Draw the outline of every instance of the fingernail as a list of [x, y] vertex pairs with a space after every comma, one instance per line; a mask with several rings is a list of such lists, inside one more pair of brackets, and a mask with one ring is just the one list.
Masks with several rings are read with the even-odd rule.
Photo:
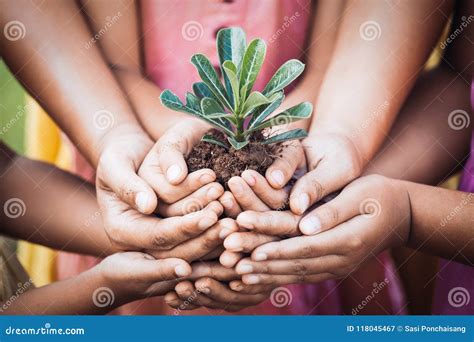
[[219, 233], [219, 238], [223, 240], [224, 239], [233, 232], [233, 229], [232, 228], [224, 227]]
[[240, 284], [232, 284], [230, 285], [232, 289], [232, 290], [237, 291], [241, 291], [243, 288], [244, 287]]
[[299, 195], [298, 200], [299, 208], [301, 212], [303, 212], [309, 207], [310, 201], [309, 195], [307, 193], [303, 193]]
[[256, 261], [263, 261], [267, 260], [267, 255], [264, 253], [256, 253], [254, 257], [252, 258]]
[[232, 192], [233, 192], [237, 195], [243, 192], [243, 187], [240, 181], [236, 181], [232, 182], [232, 187], [231, 185]]
[[258, 284], [259, 282], [259, 277], [255, 275], [248, 275], [246, 278], [246, 283], [249, 284]]
[[245, 274], [252, 273], [253, 271], [253, 267], [250, 265], [247, 264], [243, 265], [239, 265], [237, 269], [237, 272], [241, 274]]
[[221, 204], [227, 209], [229, 210], [232, 209], [233, 205], [233, 201], [230, 199], [223, 199], [225, 200], [221, 200]]
[[246, 212], [242, 213], [238, 216], [237, 221], [239, 225], [240, 226], [244, 228], [251, 229], [253, 229], [254, 228], [253, 221], [249, 213], [244, 213]]
[[179, 265], [174, 268], [175, 273], [178, 277], [182, 277], [186, 276], [190, 274], [189, 269], [182, 265]]
[[244, 172], [242, 175], [242, 177], [246, 182], [249, 186], [254, 186], [256, 183], [256, 179], [250, 174]]
[[308, 216], [304, 218], [303, 218], [300, 223], [300, 228], [302, 232], [303, 233], [307, 235], [313, 235], [321, 231], [321, 223], [319, 219], [317, 217], [313, 216]]
[[201, 175], [199, 179], [200, 183], [203, 185], [207, 184], [213, 181], [214, 179], [214, 178], [211, 174], [207, 173], [206, 173], [202, 175]]
[[146, 212], [149, 205], [150, 200], [149, 195], [143, 192], [141, 192], [137, 194], [136, 199], [136, 205], [138, 209], [142, 212]]
[[181, 170], [180, 166], [176, 164], [174, 164], [167, 169], [167, 174], [166, 172], [167, 178], [170, 182], [171, 181], [177, 180], [180, 176], [182, 171]]
[[211, 226], [215, 223], [215, 220], [209, 217], [204, 217], [199, 221], [198, 226], [201, 229], [205, 229]]
[[241, 245], [241, 243], [237, 237], [233, 236], [225, 240], [224, 244], [225, 248], [231, 251], [235, 252], [239, 252], [243, 250], [243, 248]]
[[284, 183], [285, 181], [283, 172], [280, 170], [274, 170], [271, 174], [271, 176], [275, 183], [276, 183], [281, 186], [285, 185]]
[[210, 289], [205, 287], [206, 288], [202, 288], [198, 291], [201, 292], [205, 294], [210, 294], [211, 290]]
[[217, 199], [221, 194], [219, 190], [214, 186], [213, 186], [207, 191], [207, 195], [206, 193], [208, 199], [211, 200]]

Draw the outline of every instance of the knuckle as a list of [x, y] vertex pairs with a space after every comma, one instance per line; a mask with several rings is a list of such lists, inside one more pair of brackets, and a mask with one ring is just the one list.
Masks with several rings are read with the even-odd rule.
[[323, 219], [326, 218], [331, 222], [339, 222], [339, 220], [340, 214], [338, 209], [332, 205], [331, 206], [330, 201], [325, 207], [320, 209], [322, 209], [320, 213]]
[[310, 245], [305, 245], [307, 246], [303, 246], [301, 249], [302, 258], [309, 258], [313, 256], [314, 254], [314, 248]]
[[361, 249], [363, 245], [363, 240], [356, 236], [354, 236], [347, 240], [347, 243], [349, 251], [357, 251]]
[[170, 249], [174, 246], [173, 245], [169, 238], [168, 238], [163, 235], [157, 235], [153, 237], [152, 243], [153, 247], [158, 248], [156, 249], [166, 250]]
[[313, 193], [317, 196], [314, 197], [320, 198], [325, 193], [325, 189], [323, 185], [314, 177], [309, 177], [308, 182], [309, 183], [307, 188], [311, 190], [309, 191]]
[[292, 267], [293, 273], [300, 275], [303, 275], [307, 274], [307, 267], [300, 261], [297, 260], [292, 262]]

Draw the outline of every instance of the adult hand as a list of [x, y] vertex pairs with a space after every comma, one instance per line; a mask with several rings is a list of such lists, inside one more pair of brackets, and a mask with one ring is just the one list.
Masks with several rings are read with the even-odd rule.
[[309, 207], [331, 193], [339, 190], [361, 174], [362, 170], [362, 162], [359, 152], [350, 138], [342, 134], [318, 132], [316, 133], [311, 133], [303, 142], [306, 157], [308, 173], [299, 179], [293, 187], [290, 196], [290, 207], [293, 212], [298, 215], [302, 215]]
[[154, 250], [165, 250], [170, 249], [182, 242], [197, 236], [216, 223], [218, 219], [215, 205], [180, 217], [174, 217], [167, 219], [161, 219], [150, 215], [157, 208], [157, 198], [153, 188], [148, 181], [137, 175], [137, 171], [145, 157], [152, 147], [152, 143], [146, 134], [141, 131], [131, 131], [127, 128], [118, 127], [109, 133], [104, 140], [98, 164], [96, 184], [97, 190], [97, 196], [106, 231], [115, 248], [122, 250], [132, 249], [137, 250], [149, 249]]
[[[242, 275], [242, 282], [249, 285], [262, 284], [280, 285], [289, 283], [316, 282], [329, 279], [345, 277], [355, 270], [367, 259], [376, 255], [385, 249], [405, 244], [408, 238], [410, 227], [410, 205], [407, 191], [393, 180], [374, 175], [358, 179], [345, 188], [339, 195], [329, 202], [320, 206], [299, 220], [280, 222], [287, 227], [280, 228], [289, 232], [296, 233], [299, 225], [302, 232], [315, 235], [293, 237], [285, 240], [269, 243], [256, 248], [252, 253], [251, 258], [241, 260], [236, 267], [236, 271]], [[319, 232], [304, 228], [307, 222], [313, 223], [319, 221]], [[258, 220], [253, 220], [254, 229], [263, 229]]]

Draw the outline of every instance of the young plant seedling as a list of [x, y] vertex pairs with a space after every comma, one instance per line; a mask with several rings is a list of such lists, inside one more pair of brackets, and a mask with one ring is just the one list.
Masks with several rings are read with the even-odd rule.
[[264, 61], [266, 50], [266, 43], [261, 39], [254, 39], [247, 45], [244, 31], [239, 27], [220, 29], [217, 35], [217, 49], [224, 83], [222, 83], [216, 71], [207, 57], [201, 54], [194, 55], [191, 59], [191, 63], [195, 66], [202, 81], [193, 84], [193, 93], [187, 91], [184, 104], [171, 90], [164, 90], [160, 96], [161, 104], [173, 110], [183, 112], [203, 120], [222, 133], [220, 134], [207, 134], [202, 138], [203, 142], [213, 144], [232, 152], [248, 150], [250, 154], [253, 150], [248, 148], [249, 144], [269, 145], [306, 137], [308, 133], [302, 129], [294, 129], [274, 135], [264, 135], [263, 130], [307, 118], [312, 114], [312, 105], [308, 102], [301, 103], [275, 115], [272, 115], [284, 100], [284, 88], [296, 79], [304, 70], [304, 64], [298, 60], [294, 59], [287, 61], [278, 69], [262, 91], [253, 91], [253, 87]]

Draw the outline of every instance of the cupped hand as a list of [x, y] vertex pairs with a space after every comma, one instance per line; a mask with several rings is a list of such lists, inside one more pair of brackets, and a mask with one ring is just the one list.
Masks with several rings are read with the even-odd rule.
[[[315, 235], [298, 236], [276, 242], [271, 242], [256, 248], [252, 253], [251, 258], [242, 259], [236, 267], [236, 271], [242, 275], [242, 283], [249, 285], [264, 284], [279, 285], [294, 283], [312, 283], [330, 279], [346, 277], [367, 260], [386, 249], [404, 244], [408, 240], [410, 217], [410, 205], [407, 191], [392, 180], [379, 176], [368, 176], [356, 180], [346, 187], [337, 197], [315, 209], [299, 220], [294, 220], [290, 230], [295, 233], [299, 228], [303, 233]], [[317, 222], [318, 230], [309, 229], [305, 226], [313, 224]]]
[[309, 208], [327, 195], [339, 190], [361, 174], [363, 170], [363, 162], [359, 152], [350, 138], [342, 134], [319, 132], [313, 132], [302, 142], [305, 152], [307, 167], [308, 172], [303, 177], [299, 178], [292, 188], [290, 196], [290, 208], [296, 214], [301, 215]]

